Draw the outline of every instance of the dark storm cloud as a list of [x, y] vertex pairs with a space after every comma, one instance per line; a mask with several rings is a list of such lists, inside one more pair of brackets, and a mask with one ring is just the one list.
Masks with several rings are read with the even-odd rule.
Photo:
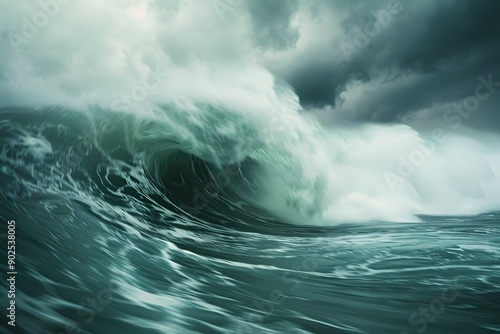
[[[406, 113], [460, 101], [473, 94], [478, 83], [477, 77], [492, 74], [495, 81], [500, 81], [500, 21], [497, 17], [500, 12], [500, 2], [492, 0], [476, 2], [451, 1], [420, 1], [403, 0], [398, 1], [357, 1], [354, 6], [342, 1], [323, 2], [315, 8], [318, 19], [323, 10], [339, 14], [331, 21], [332, 27], [337, 23], [341, 27], [342, 35], [331, 40], [329, 44], [303, 51], [299, 62], [296, 58], [287, 66], [275, 67], [274, 72], [283, 77], [295, 88], [303, 104], [318, 107], [330, 105], [342, 111], [352, 119], [382, 121], [396, 121]], [[500, 99], [500, 92], [481, 105], [481, 115], [471, 119], [471, 124], [487, 123], [491, 125], [491, 118], [498, 120], [495, 106]], [[366, 94], [357, 97], [364, 103], [349, 103], [344, 96], [353, 82], [368, 88]]]
[[[500, 21], [496, 18], [500, 10], [500, 1], [418, 0], [229, 0], [204, 1], [192, 0], [108, 1], [74, 1], [59, 6], [56, 14], [48, 16], [40, 2], [6, 2], [0, 13], [0, 89], [2, 101], [10, 100], [11, 92], [18, 91], [20, 97], [26, 95], [25, 89], [33, 86], [34, 94], [43, 91], [49, 82], [64, 90], [71, 89], [79, 94], [96, 90], [94, 80], [114, 91], [131, 85], [160, 59], [170, 66], [201, 72], [212, 68], [224, 70], [234, 65], [262, 65], [280, 79], [287, 81], [296, 91], [305, 107], [324, 108], [330, 116], [329, 120], [393, 122], [418, 112], [424, 115], [427, 123], [442, 119], [443, 110], [473, 94], [478, 84], [478, 75], [486, 78], [491, 74], [494, 81], [500, 81]], [[470, 126], [500, 127], [498, 108], [500, 96], [500, 90], [490, 96], [467, 121]], [[34, 27], [43, 13], [48, 19]]]
[[268, 49], [287, 49], [293, 47], [297, 40], [298, 36], [298, 31], [291, 26], [291, 18], [298, 8], [298, 0], [292, 0], [273, 1], [265, 0], [255, 0], [246, 2], [249, 14], [252, 18], [251, 22], [254, 34], [255, 43], [260, 47]]

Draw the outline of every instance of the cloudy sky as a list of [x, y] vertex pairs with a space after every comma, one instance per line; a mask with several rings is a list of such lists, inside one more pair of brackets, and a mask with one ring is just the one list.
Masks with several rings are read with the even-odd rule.
[[[0, 6], [1, 51], [0, 58], [0, 103], [5, 106], [15, 104], [35, 96], [48, 103], [54, 95], [70, 92], [80, 96], [98, 88], [99, 92], [126, 89], [126, 84], [152, 70], [159, 59], [169, 66], [205, 74], [243, 66], [261, 68], [292, 86], [306, 112], [313, 113], [326, 124], [368, 122], [406, 122], [417, 128], [433, 127], [451, 109], [457, 110], [469, 102], [471, 113], [465, 120], [468, 127], [492, 131], [500, 131], [500, 86], [500, 40], [499, 1], [417, 0], [329, 0], [146, 0], [126, 1], [33, 0], [20, 2], [3, 2]], [[490, 81], [489, 85], [479, 90], [481, 99], [476, 98], [478, 85]]]

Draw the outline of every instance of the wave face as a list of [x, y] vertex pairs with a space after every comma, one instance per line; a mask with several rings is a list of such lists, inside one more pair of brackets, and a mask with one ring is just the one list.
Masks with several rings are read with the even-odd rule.
[[[57, 123], [59, 118], [78, 119], [80, 143], [68, 148], [66, 152], [86, 150], [88, 146], [108, 157], [113, 157], [114, 152], [122, 151], [134, 158], [141, 156], [147, 166], [147, 175], [160, 183], [177, 172], [182, 173], [180, 187], [196, 190], [185, 205], [189, 207], [206, 206], [220, 199], [222, 193], [229, 192], [244, 203], [289, 223], [326, 226], [349, 222], [384, 221], [418, 221], [418, 215], [469, 215], [497, 211], [500, 207], [500, 140], [498, 136], [471, 132], [461, 135], [439, 128], [441, 134], [420, 134], [405, 125], [365, 125], [324, 128], [306, 111], [302, 109], [296, 95], [287, 85], [277, 81], [268, 72], [255, 68], [218, 72], [211, 77], [189, 76], [183, 71], [168, 70], [169, 79], [139, 100], [135, 97], [144, 87], [134, 87], [127, 96], [115, 99], [107, 93], [80, 96], [78, 100], [71, 94], [54, 95], [53, 107], [42, 107], [40, 115], [47, 115]], [[43, 122], [48, 122], [37, 113], [40, 101], [25, 101], [22, 113], [34, 114]], [[204, 179], [199, 179], [197, 174], [186, 174], [186, 165], [176, 165], [181, 161], [204, 167]], [[52, 145], [44, 139], [30, 138], [26, 141], [38, 143], [47, 149]], [[225, 203], [233, 203], [233, 198], [225, 198]], [[157, 76], [166, 75], [157, 68]], [[17, 113], [7, 108], [4, 113]]]

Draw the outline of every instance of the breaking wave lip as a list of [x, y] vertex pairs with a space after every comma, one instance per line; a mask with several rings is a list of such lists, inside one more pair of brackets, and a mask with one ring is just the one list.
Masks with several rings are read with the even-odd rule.
[[470, 132], [467, 136], [449, 133], [442, 142], [427, 138], [406, 126], [366, 124], [348, 128], [344, 127], [325, 128], [303, 109], [297, 96], [291, 88], [261, 68], [225, 70], [212, 76], [188, 76], [185, 71], [175, 72], [153, 92], [133, 105], [125, 106], [103, 93], [97, 97], [84, 95], [79, 100], [54, 94], [54, 107], [43, 107], [31, 100], [24, 109], [43, 123], [72, 121], [71, 127], [77, 127], [82, 139], [69, 149], [83, 151], [90, 145], [108, 156], [118, 152], [132, 160], [142, 155], [148, 166], [148, 174], [156, 183], [164, 185], [166, 180], [177, 189], [175, 195], [183, 198], [184, 206], [211, 208], [215, 202], [250, 206], [289, 222], [304, 225], [324, 225], [375, 220], [394, 221], [418, 221], [417, 215], [465, 215], [498, 210], [500, 206], [500, 137]]
[[[486, 143], [470, 138], [456, 136], [443, 143], [433, 143], [433, 150], [428, 152], [422, 165], [415, 167], [412, 175], [400, 175], [401, 162], [413, 158], [415, 151], [432, 143], [405, 126], [368, 125], [354, 129], [324, 129], [304, 114], [292, 92], [275, 90], [285, 96], [279, 96], [277, 100], [284, 104], [279, 115], [242, 112], [236, 109], [200, 103], [193, 109], [197, 119], [192, 121], [192, 111], [167, 108], [166, 116], [163, 132], [173, 134], [182, 144], [183, 150], [221, 170], [218, 177], [225, 176], [224, 166], [246, 166], [238, 171], [239, 182], [226, 181], [227, 185], [211, 180], [217, 189], [231, 190], [233, 194], [288, 221], [301, 224], [333, 224], [341, 222], [375, 220], [416, 220], [417, 214], [475, 214], [500, 208], [499, 183], [496, 173], [500, 170], [500, 155], [496, 149], [498, 142]], [[207, 198], [213, 191], [204, 186], [203, 191]], [[162, 129], [153, 135], [154, 130], [148, 128], [150, 136], [161, 135]]]
[[[25, 47], [29, 58], [8, 50], [4, 58], [5, 74], [0, 82], [0, 101], [32, 111], [33, 116], [44, 124], [51, 120], [34, 116], [48, 105], [58, 106], [51, 117], [54, 122], [76, 114], [87, 119], [84, 126], [78, 126], [83, 138], [72, 150], [84, 151], [93, 145], [106, 154], [120, 151], [128, 159], [134, 159], [144, 151], [151, 155], [155, 150], [174, 159], [193, 161], [199, 166], [198, 158], [210, 167], [204, 173], [213, 174], [229, 166], [244, 166], [220, 192], [229, 191], [241, 201], [296, 224], [330, 225], [344, 222], [380, 220], [397, 221], [416, 221], [419, 214], [473, 214], [500, 209], [500, 140], [498, 135], [485, 136], [481, 133], [455, 134], [450, 130], [447, 141], [437, 143], [402, 125], [383, 125], [367, 124], [349, 128], [338, 126], [328, 129], [320, 125], [301, 105], [298, 97], [288, 85], [278, 80], [260, 65], [251, 64], [252, 56], [204, 72], [196, 69], [197, 59], [186, 59], [179, 63], [154, 36], [166, 23], [161, 16], [151, 15], [150, 24], [137, 26], [118, 25], [125, 29], [107, 30], [102, 40], [106, 46], [94, 63], [79, 59], [82, 54], [94, 55], [94, 50], [84, 48], [78, 52], [66, 47], [73, 35], [93, 36], [95, 31], [68, 24], [71, 33], [61, 36], [55, 24]], [[197, 181], [197, 175], [186, 176], [182, 181], [200, 188], [201, 195], [186, 189], [180, 191], [196, 200], [213, 203], [205, 189], [221, 181]], [[37, 10], [37, 4], [11, 9], [21, 17]], [[61, 53], [37, 53], [42, 45], [60, 46]], [[25, 146], [38, 147], [38, 154], [45, 155], [39, 138], [25, 141]], [[128, 4], [117, 3], [110, 6], [117, 13], [127, 13], [130, 9]], [[109, 137], [115, 127], [121, 127], [121, 135], [110, 146]], [[67, 20], [81, 15], [83, 7], [79, 5], [68, 13]], [[14, 32], [18, 29], [16, 21], [6, 23]], [[165, 170], [155, 165], [152, 175]], [[149, 162], [154, 165], [159, 157], [157, 153]], [[51, 64], [50, 69], [40, 69], [41, 64]], [[116, 23], [126, 16], [115, 15]], [[162, 163], [172, 166], [168, 159], [161, 159]]]
[[[154, 104], [149, 108], [125, 112], [95, 105], [78, 110], [65, 105], [45, 108], [45, 112], [28, 108], [28, 113], [37, 114], [39, 119], [51, 120], [56, 124], [72, 118], [70, 128], [78, 117], [80, 137], [70, 141], [69, 151], [85, 155], [90, 147], [116, 161], [142, 160], [147, 178], [168, 195], [169, 201], [178, 209], [193, 216], [227, 212], [248, 216], [273, 217], [300, 225], [329, 225], [341, 223], [379, 220], [390, 221], [417, 221], [420, 214], [437, 215], [465, 215], [498, 210], [500, 206], [500, 188], [497, 174], [500, 170], [499, 139], [484, 141], [470, 137], [451, 136], [443, 143], [430, 142], [408, 127], [397, 125], [366, 125], [355, 128], [325, 129], [304, 112], [292, 90], [284, 84], [273, 82], [272, 94], [257, 95], [260, 99], [269, 98], [258, 108], [239, 107], [234, 101], [163, 103]], [[42, 145], [44, 139], [25, 137], [24, 142], [42, 156], [51, 152], [50, 144]], [[408, 165], [416, 156], [426, 159], [420, 164]], [[402, 175], [401, 170], [413, 169], [411, 175]], [[12, 110], [14, 116], [20, 110]], [[249, 97], [256, 93], [250, 90]]]

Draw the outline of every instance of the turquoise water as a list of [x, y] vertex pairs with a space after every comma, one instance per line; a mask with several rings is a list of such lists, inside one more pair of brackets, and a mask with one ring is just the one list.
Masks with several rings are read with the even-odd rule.
[[[251, 157], [219, 166], [191, 153], [174, 138], [143, 135], [136, 141], [123, 135], [129, 128], [112, 118], [104, 121], [98, 137], [89, 120], [75, 113], [58, 109], [39, 111], [3, 109], [0, 113], [0, 185], [0, 217], [5, 224], [13, 218], [16, 222], [16, 248], [17, 266], [16, 297], [17, 309], [15, 330], [2, 321], [2, 331], [8, 333], [382, 333], [494, 333], [500, 331], [500, 214], [495, 212], [472, 216], [423, 216], [415, 223], [374, 221], [326, 226], [290, 224], [249, 200], [258, 194], [258, 165]], [[1, 258], [6, 259], [5, 234], [2, 234]], [[0, 295], [7, 295], [7, 285], [3, 279]], [[2, 272], [7, 272], [6, 260], [1, 260]]]

